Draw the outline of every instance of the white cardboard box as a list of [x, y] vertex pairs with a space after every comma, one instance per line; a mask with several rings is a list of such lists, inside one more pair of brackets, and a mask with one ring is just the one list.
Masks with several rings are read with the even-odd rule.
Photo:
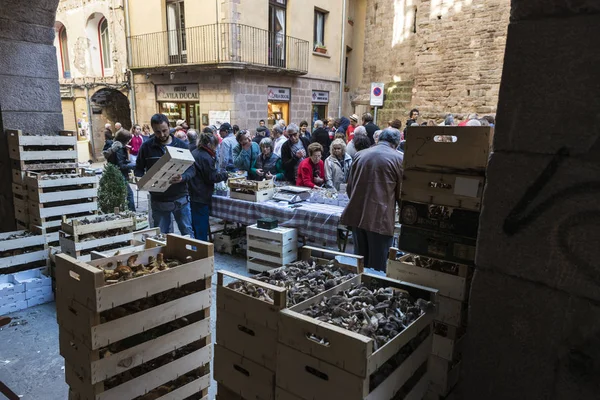
[[25, 292], [25, 299], [29, 300], [30, 299], [35, 297], [44, 296], [45, 296], [52, 293], [52, 287], [50, 286], [40, 286], [42, 287], [37, 287], [32, 289]]
[[26, 300], [27, 306], [27, 308], [46, 303], [50, 302], [54, 300], [54, 295], [51, 291], [49, 294], [44, 295], [31, 298]]
[[0, 297], [0, 307], [2, 307], [19, 302], [25, 301], [26, 299], [25, 292], [21, 292], [19, 293], [15, 293], [3, 296]]
[[22, 310], [27, 308], [27, 302], [28, 301], [25, 300], [9, 304], [5, 306], [0, 306], [0, 315], [5, 315], [18, 311]]
[[24, 284], [25, 291], [31, 290], [35, 288], [46, 286], [51, 286], [52, 282], [51, 278], [45, 275], [39, 269], [35, 269], [16, 273], [14, 274], [15, 282], [17, 283]]
[[13, 274], [8, 274], [6, 275], [0, 275], [0, 298], [9, 295], [16, 293], [24, 292], [24, 285], [15, 282]]

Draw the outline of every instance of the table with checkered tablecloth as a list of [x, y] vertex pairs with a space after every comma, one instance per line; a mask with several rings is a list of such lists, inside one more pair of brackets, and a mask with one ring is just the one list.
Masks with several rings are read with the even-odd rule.
[[246, 225], [256, 224], [259, 218], [276, 218], [280, 227], [297, 228], [299, 237], [304, 236], [308, 242], [328, 246], [336, 246], [338, 235], [337, 231], [344, 208], [338, 206], [304, 202], [291, 205], [286, 202], [278, 202], [271, 200], [259, 203], [235, 199], [228, 197], [213, 195], [211, 216], [225, 220]]

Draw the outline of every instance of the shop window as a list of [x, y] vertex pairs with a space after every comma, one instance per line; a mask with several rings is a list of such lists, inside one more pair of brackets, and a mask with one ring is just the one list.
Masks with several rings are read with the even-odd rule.
[[109, 38], [108, 25], [108, 21], [103, 17], [99, 26], [100, 47], [101, 55], [102, 66], [104, 74], [108, 75], [112, 73], [112, 68], [111, 51]]
[[318, 52], [320, 48], [326, 52], [325, 41], [325, 24], [326, 20], [327, 12], [319, 9], [315, 9], [314, 16], [314, 45], [313, 49]]
[[57, 31], [59, 45], [60, 55], [60, 59], [62, 74], [63, 78], [71, 78], [70, 63], [69, 55], [68, 42], [67, 31], [64, 25], [60, 24], [57, 28], [58, 32]]
[[166, 5], [167, 7], [167, 21], [169, 58], [170, 64], [187, 63], [187, 46], [186, 39], [185, 10], [184, 1], [174, 1], [168, 0]]

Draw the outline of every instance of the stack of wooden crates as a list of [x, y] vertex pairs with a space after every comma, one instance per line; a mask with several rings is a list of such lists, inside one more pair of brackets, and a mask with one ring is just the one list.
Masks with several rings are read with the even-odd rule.
[[[391, 249], [386, 274], [392, 278], [438, 289], [438, 311], [434, 326], [433, 346], [428, 365], [431, 383], [426, 399], [436, 400], [443, 399], [450, 395], [459, 378], [461, 357], [461, 345], [464, 341], [467, 327], [468, 297], [475, 258], [477, 231], [492, 133], [491, 128], [479, 127], [420, 127], [408, 129], [404, 158], [404, 176], [400, 214], [401, 230], [398, 249], [409, 254], [399, 258], [397, 249]], [[434, 260], [438, 261], [437, 266], [430, 270], [415, 264], [414, 256], [421, 257], [425, 265]]]
[[[328, 264], [329, 260], [313, 256], [330, 257], [342, 256], [334, 264], [359, 275], [337, 286], [295, 305], [290, 305], [286, 289], [219, 270], [217, 289], [217, 335], [215, 347], [214, 376], [218, 384], [217, 400], [248, 400], [252, 399], [309, 400], [343, 399], [347, 400], [386, 399], [421, 400], [428, 384], [426, 367], [432, 339], [431, 330], [433, 311], [420, 317], [404, 331], [383, 347], [376, 349], [372, 339], [303, 315], [301, 311], [320, 301], [361, 282], [376, 287], [393, 287], [408, 291], [416, 297], [433, 300], [436, 292], [389, 279], [363, 275], [363, 257], [304, 246], [300, 253], [302, 260], [313, 260], [320, 264]], [[257, 289], [272, 293], [273, 303], [243, 294], [225, 285], [225, 276], [251, 284]], [[392, 357], [395, 363], [390, 373], [377, 384], [371, 381], [375, 372]], [[353, 257], [357, 266], [342, 263]]]
[[250, 272], [261, 272], [281, 267], [297, 260], [298, 242], [297, 229], [291, 228], [278, 227], [273, 229], [261, 229], [255, 224], [246, 228], [247, 248], [247, 270]]
[[18, 130], [6, 130], [8, 141], [9, 155], [12, 164], [13, 190], [13, 198], [16, 220], [18, 229], [27, 229], [38, 233], [53, 234], [47, 237], [50, 243], [58, 242], [58, 232], [60, 228], [62, 216], [74, 217], [90, 215], [97, 211], [97, 199], [98, 180], [95, 175], [86, 175], [78, 169], [77, 158], [77, 133], [70, 131], [62, 131], [55, 135], [30, 135]]
[[183, 264], [166, 270], [124, 281], [110, 284], [99, 267], [113, 268], [119, 264], [126, 265], [131, 253], [84, 263], [64, 254], [57, 255], [57, 289], [56, 296], [59, 331], [60, 353], [65, 359], [65, 379], [70, 388], [69, 400], [132, 399], [206, 399], [210, 384], [211, 338], [210, 331], [211, 279], [214, 267], [213, 245], [175, 235], [168, 235], [166, 245], [138, 252], [137, 263], [147, 264], [151, 258], [163, 252], [165, 258], [179, 259]]

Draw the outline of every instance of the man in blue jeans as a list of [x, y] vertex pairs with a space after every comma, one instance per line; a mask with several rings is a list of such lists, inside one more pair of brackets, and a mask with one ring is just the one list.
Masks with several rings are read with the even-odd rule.
[[212, 196], [215, 184], [227, 180], [228, 176], [227, 172], [218, 170], [216, 165], [217, 161], [217, 157], [216, 150], [219, 143], [217, 138], [214, 134], [208, 133], [202, 133], [199, 138], [198, 144], [198, 148], [192, 152], [195, 160], [193, 178], [189, 181], [189, 185], [191, 197], [192, 223], [196, 239], [207, 241], [208, 235], [210, 208], [212, 201]]
[[[152, 211], [153, 227], [159, 227], [162, 233], [172, 233], [171, 215], [175, 216], [175, 220], [182, 235], [189, 235], [194, 238], [192, 226], [190, 205], [187, 184], [193, 174], [193, 168], [191, 167], [182, 175], [178, 175], [172, 178], [170, 187], [164, 192], [151, 192], [151, 199], [150, 206]], [[154, 136], [143, 143], [139, 150], [134, 173], [139, 177], [143, 176], [166, 152], [166, 146], [188, 149], [188, 144], [175, 137], [170, 131], [168, 118], [162, 114], [155, 114], [151, 119], [151, 124]]]

